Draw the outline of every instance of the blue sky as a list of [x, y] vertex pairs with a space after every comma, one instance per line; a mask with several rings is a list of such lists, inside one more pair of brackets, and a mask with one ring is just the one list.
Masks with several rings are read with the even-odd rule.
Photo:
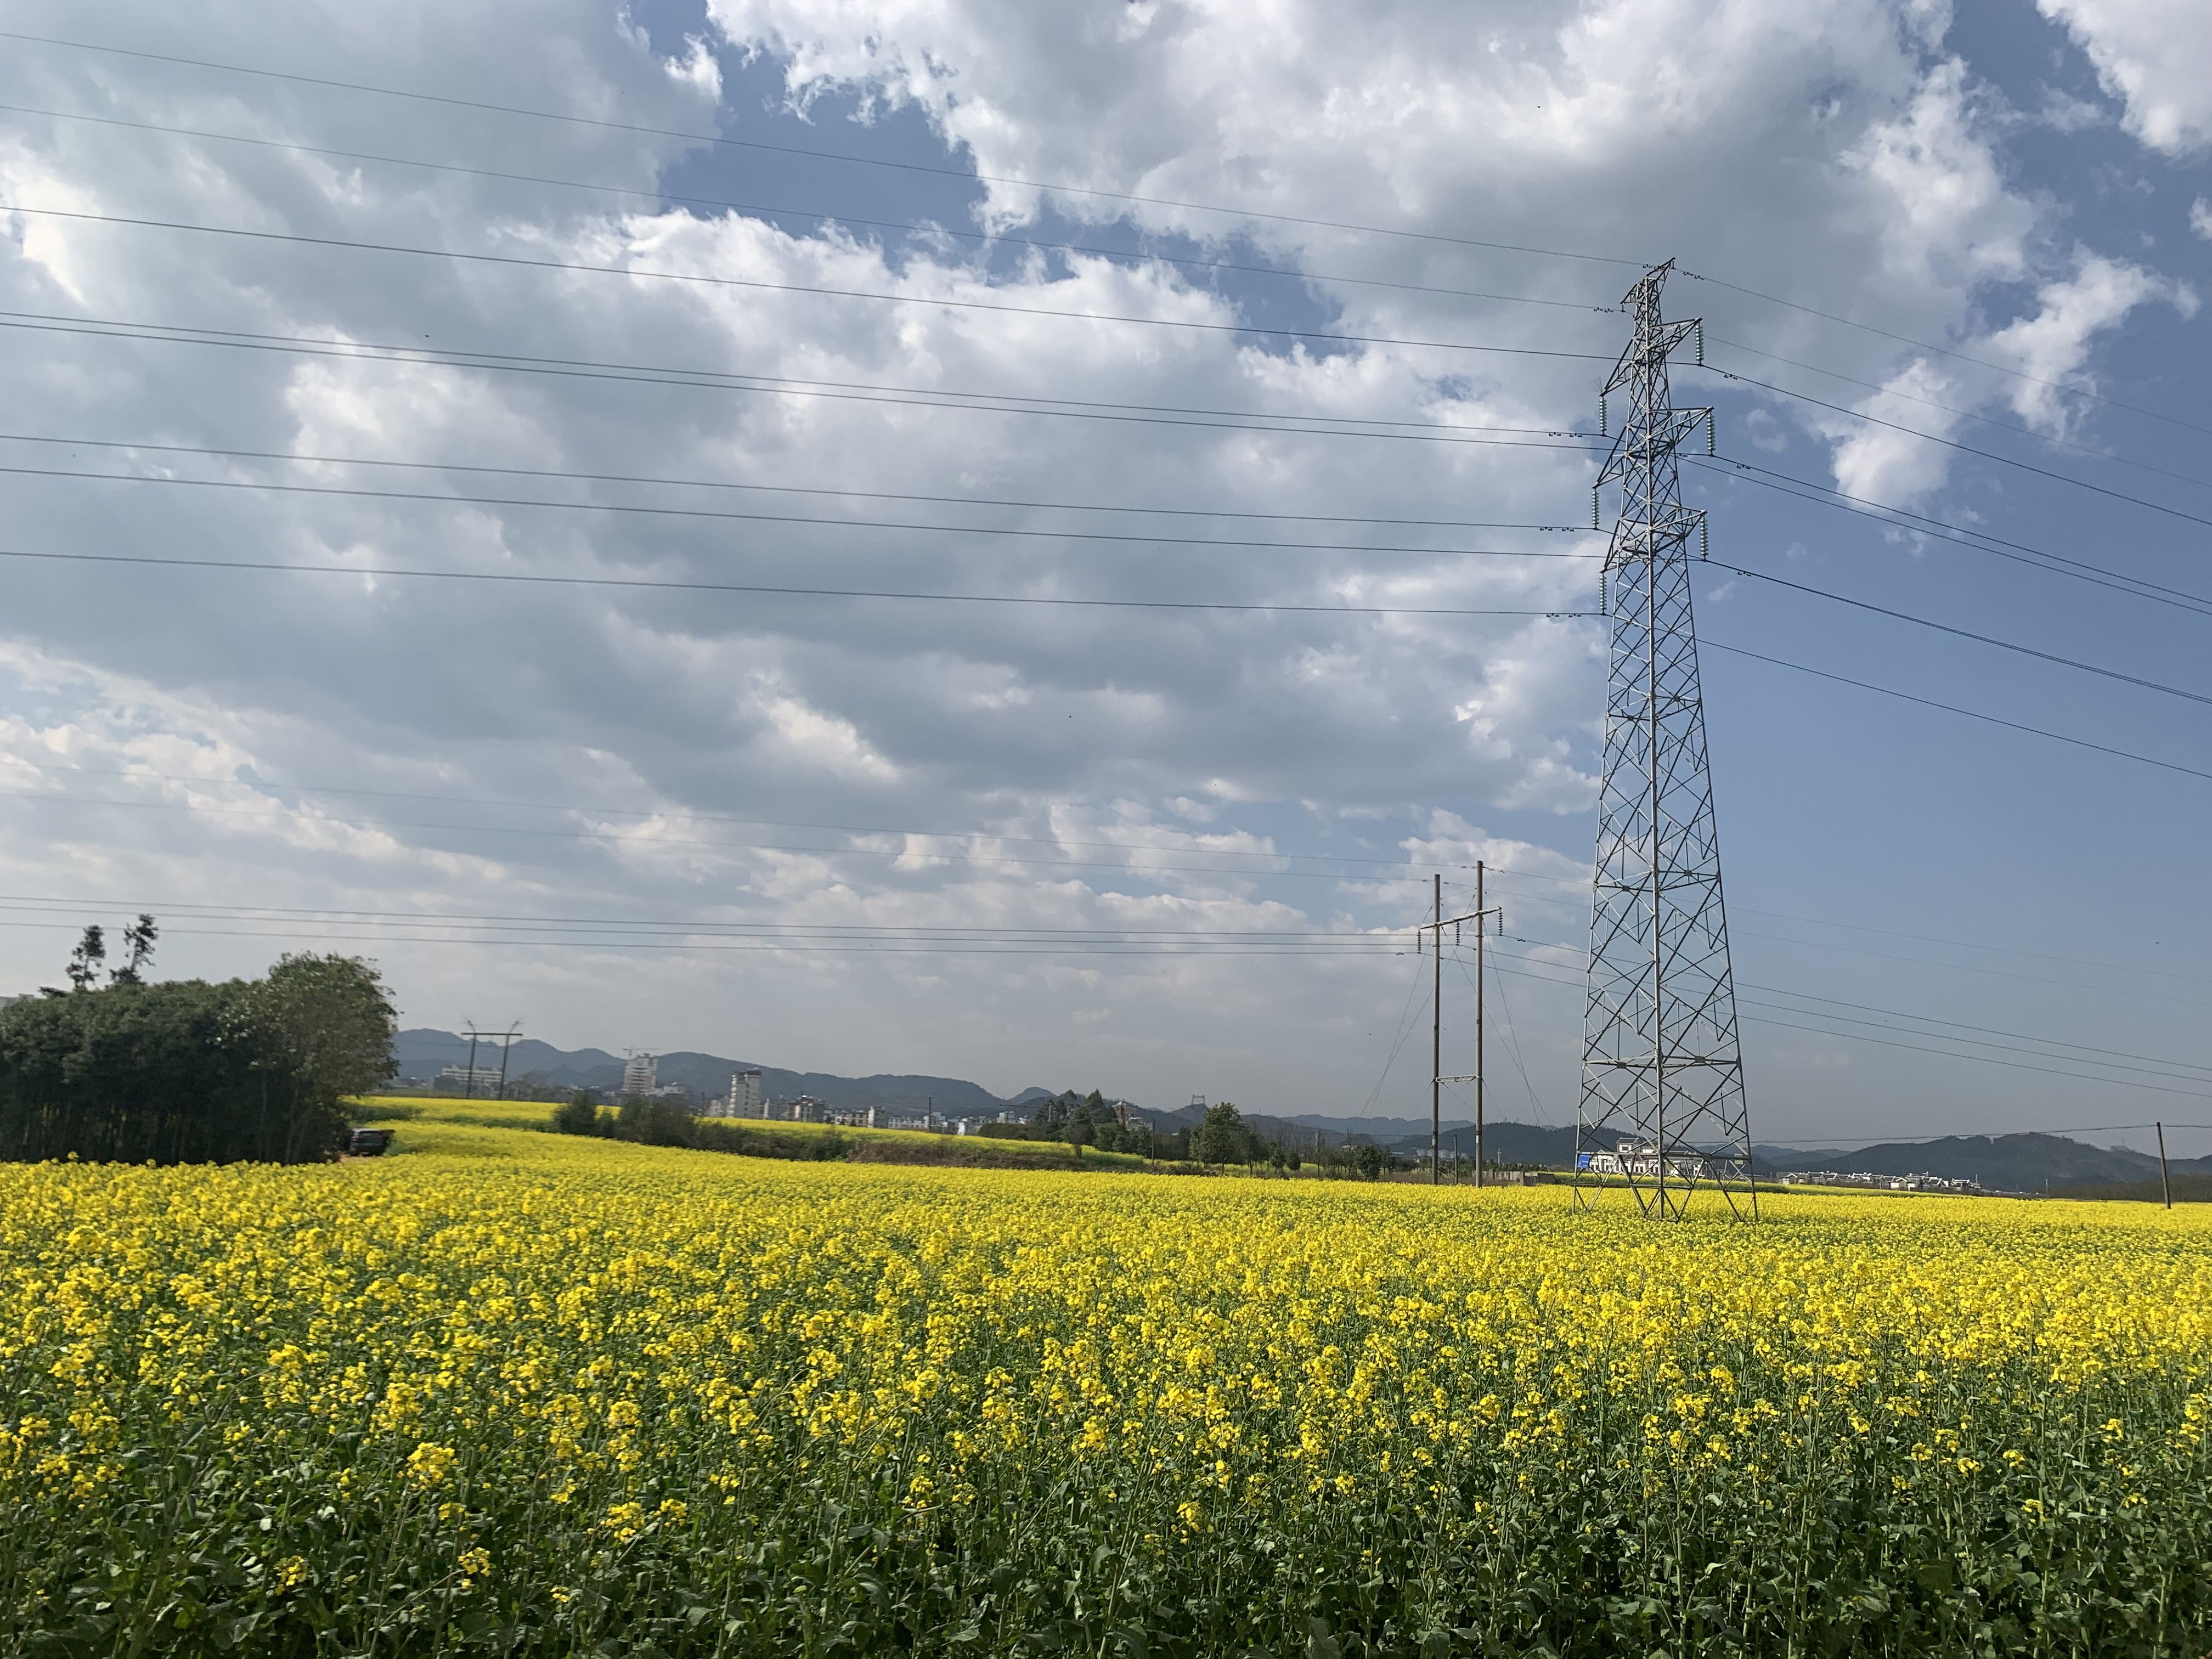
[[[1583, 523], [1595, 461], [1585, 432], [1638, 261], [1677, 258], [1669, 310], [1705, 317], [1709, 365], [1819, 402], [1682, 368], [1677, 401], [1716, 404], [1723, 463], [1688, 472], [1718, 562], [2191, 693], [2195, 701], [1717, 569], [1698, 583], [1701, 626], [1703, 663], [1755, 1131], [1775, 1139], [2212, 1120], [2205, 901], [2189, 879], [2212, 782], [1807, 674], [1808, 668], [2209, 772], [2202, 611], [2142, 597], [2142, 582], [2206, 597], [2205, 355], [2211, 97], [2179, 71], [2194, 15], [2119, 0], [1945, 9], [1875, 3], [1379, 7], [1087, 4], [1040, 10], [977, 0], [639, 4], [260, 9], [14, 7], [8, 60], [3, 308], [44, 320], [0, 340], [27, 398], [8, 465], [219, 480], [222, 488], [14, 475], [9, 540], [22, 550], [791, 586], [1544, 613], [1589, 609], [1592, 538], [1521, 526]], [[1562, 1121], [1574, 1102], [1603, 641], [1587, 619], [1018, 607], [19, 561], [0, 676], [8, 878], [0, 988], [52, 982], [77, 922], [161, 913], [170, 972], [234, 973], [317, 943], [375, 954], [414, 1024], [516, 1018], [556, 1043], [710, 1048], [775, 1065], [1080, 1085], [1169, 1104], [1200, 1092], [1284, 1113], [1425, 1110], [1425, 963], [1399, 953], [1437, 866], [1459, 894], [1481, 857], [1507, 909], [1492, 1111]], [[600, 364], [584, 376], [241, 349], [241, 332]], [[1917, 513], [1972, 546], [1762, 486], [1766, 477]], [[596, 126], [210, 68], [255, 67], [580, 117]], [[53, 332], [90, 319], [233, 333], [227, 346]], [[735, 521], [529, 507], [521, 499], [781, 514]], [[1099, 953], [1109, 930], [1205, 936], [1205, 951]], [[462, 462], [589, 479], [367, 467], [366, 459]], [[2052, 556], [2130, 578], [2134, 593], [2052, 572]], [[751, 377], [746, 392], [665, 384], [691, 368]], [[857, 837], [853, 829], [984, 832], [990, 840]], [[803, 526], [798, 514], [939, 529]], [[1182, 264], [1039, 250], [1066, 242]]]

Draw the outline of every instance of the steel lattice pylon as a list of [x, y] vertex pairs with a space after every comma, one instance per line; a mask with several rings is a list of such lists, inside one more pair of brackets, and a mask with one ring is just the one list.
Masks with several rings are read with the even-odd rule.
[[1577, 1207], [1590, 1205], [1609, 1176], [1624, 1176], [1644, 1215], [1680, 1217], [1700, 1188], [1719, 1191], [1733, 1213], [1758, 1214], [1694, 633], [1687, 539], [1704, 532], [1704, 515], [1681, 505], [1676, 450], [1712, 412], [1670, 405], [1668, 355], [1699, 329], [1696, 319], [1662, 320], [1660, 299], [1671, 261], [1648, 272], [1626, 295], [1634, 334], [1604, 388], [1607, 399], [1626, 391], [1628, 408], [1598, 486], [1619, 485], [1624, 496], [1604, 565], [1611, 652], [1595, 865], [1575, 1189]]

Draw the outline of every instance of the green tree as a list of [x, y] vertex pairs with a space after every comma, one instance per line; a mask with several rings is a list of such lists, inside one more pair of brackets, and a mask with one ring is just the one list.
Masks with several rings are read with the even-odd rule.
[[654, 1146], [690, 1146], [696, 1145], [696, 1116], [683, 1102], [629, 1095], [623, 1099], [611, 1130], [615, 1138]]
[[253, 989], [249, 1019], [257, 1032], [258, 1066], [264, 1079], [264, 1108], [281, 1117], [283, 1149], [277, 1162], [308, 1162], [319, 1148], [332, 1146], [345, 1127], [344, 1100], [385, 1086], [395, 1073], [396, 1012], [376, 969], [359, 958], [303, 953], [284, 955]]
[[260, 981], [124, 983], [17, 1003], [0, 1012], [0, 1158], [173, 1163], [247, 1160], [296, 1164], [332, 1158], [346, 1125], [345, 1098], [377, 1089], [392, 1076], [396, 1017], [375, 969], [353, 957], [287, 956]]
[[64, 971], [74, 993], [92, 989], [100, 963], [106, 958], [103, 929], [97, 925], [88, 925], [85, 928]]
[[558, 1133], [593, 1136], [600, 1132], [599, 1105], [596, 1097], [589, 1090], [577, 1090], [556, 1109], [552, 1117], [553, 1127]]
[[1236, 1105], [1224, 1101], [1208, 1108], [1193, 1138], [1193, 1154], [1199, 1162], [1211, 1166], [1249, 1161], [1250, 1135]]
[[1353, 1159], [1355, 1168], [1362, 1177], [1370, 1181], [1379, 1179], [1387, 1162], [1381, 1146], [1371, 1140], [1362, 1142], [1356, 1149]]
[[155, 919], [149, 914], [141, 913], [134, 924], [125, 928], [123, 936], [127, 955], [125, 964], [110, 971], [111, 985], [139, 985], [145, 982], [145, 971], [150, 963], [158, 934]]

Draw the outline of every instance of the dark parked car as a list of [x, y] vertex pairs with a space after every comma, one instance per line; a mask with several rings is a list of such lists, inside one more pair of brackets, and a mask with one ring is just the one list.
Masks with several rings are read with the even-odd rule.
[[386, 1129], [364, 1127], [353, 1129], [347, 1138], [344, 1150], [352, 1155], [373, 1157], [380, 1155], [391, 1146], [394, 1132]]

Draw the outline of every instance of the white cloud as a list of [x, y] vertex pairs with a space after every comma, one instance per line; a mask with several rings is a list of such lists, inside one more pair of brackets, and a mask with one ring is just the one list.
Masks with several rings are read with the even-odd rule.
[[2117, 325], [2136, 307], [2158, 300], [2174, 306], [2185, 315], [2194, 314], [2197, 302], [2192, 290], [2136, 266], [2084, 252], [2072, 277], [2045, 284], [2038, 293], [2038, 310], [1988, 335], [1978, 352], [2014, 368], [2021, 377], [2011, 381], [2006, 390], [2014, 410], [2037, 429], [2055, 434], [2064, 433], [2069, 422], [2062, 388], [2080, 375], [2094, 337]]
[[2124, 126], [2147, 145], [2169, 155], [2186, 155], [2212, 143], [2212, 82], [2204, 72], [2212, 59], [2212, 10], [2195, 0], [2037, 0], [2043, 15], [2064, 24], [2090, 58], [2106, 88], [2125, 101]]
[[2192, 232], [2203, 240], [2212, 240], [2212, 203], [2198, 197], [2192, 204], [2190, 213], [2189, 222]]
[[1910, 507], [1924, 501], [1947, 481], [1951, 453], [1914, 434], [1948, 436], [1961, 420], [1938, 405], [1956, 408], [1963, 393], [1958, 380], [1944, 368], [1923, 356], [1887, 379], [1882, 391], [1860, 401], [1856, 411], [1873, 418], [1864, 421], [1823, 414], [1811, 418], [1815, 429], [1832, 441], [1831, 469], [1839, 491], [1859, 499]]
[[2079, 405], [2067, 398], [2068, 389], [2093, 389], [2085, 368], [2097, 337], [2118, 326], [2136, 307], [2158, 301], [2192, 315], [2197, 302], [2192, 289], [2134, 266], [2077, 249], [2072, 274], [2039, 286], [2033, 311], [1994, 331], [1965, 340], [1957, 356], [1917, 356], [1884, 381], [1883, 389], [1854, 405], [1863, 421], [1840, 415], [1820, 415], [1810, 422], [1832, 445], [1831, 466], [1839, 490], [1863, 499], [1913, 508], [1925, 502], [1947, 483], [1958, 453], [1924, 438], [1950, 439], [1966, 425], [1967, 410], [2002, 403], [2037, 431], [2063, 437], [2075, 425]]
[[[1245, 240], [1321, 279], [1269, 285], [1098, 258], [993, 264], [961, 241], [875, 240], [493, 179], [23, 118], [0, 158], [10, 201], [640, 268], [781, 288], [641, 280], [218, 240], [25, 216], [0, 253], [0, 307], [562, 359], [562, 374], [520, 374], [0, 331], [1, 368], [56, 434], [604, 475], [584, 480], [87, 451], [86, 468], [511, 499], [457, 503], [56, 481], [12, 489], [10, 540], [26, 546], [778, 586], [1534, 611], [1583, 609], [1592, 575], [1575, 539], [1471, 526], [1565, 521], [1587, 493], [1589, 458], [1540, 434], [1587, 421], [1594, 363], [1618, 349], [1618, 318], [1480, 295], [1613, 304], [1634, 268], [1062, 194], [1056, 213]], [[1588, 624], [1509, 617], [1054, 609], [169, 572], [52, 565], [18, 571], [13, 614], [58, 669], [16, 669], [0, 754], [91, 756], [194, 779], [129, 784], [165, 807], [99, 809], [8, 842], [12, 890], [323, 907], [911, 927], [1389, 927], [1413, 902], [1392, 860], [1485, 857], [1577, 882], [1587, 866], [1470, 822], [1583, 809], [1601, 657]], [[2051, 252], [2040, 205], [2006, 183], [1965, 73], [1939, 56], [1939, 11], [1866, 0], [1456, 3], [1038, 6], [1006, 0], [716, 0], [720, 34], [788, 65], [791, 93], [825, 126], [853, 100], [918, 109], [990, 173], [1637, 259], [1662, 257], [1923, 337], [1960, 337], [1992, 279], [2040, 283], [2035, 315], [1989, 343], [2051, 380], [2081, 374], [2089, 343], [2160, 289], [2134, 268]], [[446, 951], [369, 930], [415, 1019], [462, 1018], [487, 976], [562, 1037], [975, 1072], [1008, 1089], [1079, 1064], [1106, 1087], [1187, 1097], [1211, 1056], [1326, 1097], [1366, 1053], [1291, 1051], [1267, 1035], [1389, 1019], [1404, 988], [1364, 963], [747, 955]], [[597, 0], [404, 4], [210, 9], [193, 55], [277, 64], [652, 127], [702, 130], [723, 71], [702, 47], [610, 27]], [[22, 50], [0, 65], [6, 101], [653, 191], [669, 175], [750, 179], [726, 158], [649, 134], [170, 75]], [[1205, 424], [1190, 409], [1532, 429], [1500, 446], [1477, 431], [1327, 441]], [[1823, 362], [1942, 401], [2009, 393], [1830, 331]], [[1926, 449], [1850, 434], [1838, 456], [1875, 494], [1934, 489]], [[1318, 329], [1513, 349], [1294, 346], [1231, 328], [1261, 305]], [[952, 410], [975, 392], [1148, 406], [1101, 421]], [[752, 376], [738, 390], [574, 374], [591, 362]], [[1052, 988], [1067, 982], [1115, 1010], [1070, 1057]], [[1764, 349], [1800, 349], [1802, 315], [1753, 307], [1729, 325]], [[1286, 848], [1379, 860], [1339, 881], [1277, 878]], [[179, 955], [230, 972], [283, 945], [184, 934]], [[136, 0], [111, 21], [118, 35], [167, 50], [173, 15]], [[866, 992], [874, 1019], [857, 1040], [822, 1020], [822, 991]], [[1004, 304], [1209, 325], [1158, 329], [975, 308]], [[1035, 191], [993, 185], [983, 216], [1011, 225], [1036, 209]], [[529, 508], [558, 501], [750, 514], [726, 519]], [[793, 488], [994, 498], [1010, 506], [774, 493]], [[831, 299], [788, 288], [907, 292], [927, 306]], [[28, 947], [0, 961], [20, 984], [52, 973]], [[1683, 278], [1678, 307], [1735, 304]], [[734, 487], [652, 489], [620, 477], [693, 478]]]

